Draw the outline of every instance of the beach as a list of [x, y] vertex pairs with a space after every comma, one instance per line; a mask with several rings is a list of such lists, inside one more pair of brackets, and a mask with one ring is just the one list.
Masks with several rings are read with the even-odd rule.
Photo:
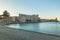
[[3, 26], [5, 25], [0, 25], [0, 40], [60, 40], [60, 36], [48, 35], [49, 34], [39, 33], [33, 32], [24, 30], [16, 29]]

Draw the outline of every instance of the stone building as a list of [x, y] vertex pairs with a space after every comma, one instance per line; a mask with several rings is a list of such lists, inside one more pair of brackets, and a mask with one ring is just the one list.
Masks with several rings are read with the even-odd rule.
[[18, 20], [20, 21], [18, 22], [39, 22], [40, 21], [40, 17], [37, 15], [29, 15], [23, 14], [19, 14]]
[[33, 22], [40, 22], [40, 17], [37, 15], [32, 15], [31, 20]]

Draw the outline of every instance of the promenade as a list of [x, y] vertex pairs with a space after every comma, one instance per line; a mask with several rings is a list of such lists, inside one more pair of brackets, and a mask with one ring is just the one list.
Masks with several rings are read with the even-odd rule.
[[60, 40], [60, 37], [58, 36], [49, 35], [41, 33], [30, 32], [28, 31], [21, 30], [10, 28], [3, 26], [0, 25], [0, 40]]

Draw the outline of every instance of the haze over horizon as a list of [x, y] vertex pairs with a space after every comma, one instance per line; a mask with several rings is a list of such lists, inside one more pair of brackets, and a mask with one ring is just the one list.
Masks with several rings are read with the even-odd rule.
[[0, 0], [0, 16], [2, 14], [4, 10], [7, 10], [11, 15], [12, 16], [16, 16], [20, 14], [18, 13], [31, 15], [33, 14], [37, 14], [42, 18], [50, 19], [53, 18], [53, 20], [56, 16], [57, 17], [59, 21], [60, 19], [60, 0]]

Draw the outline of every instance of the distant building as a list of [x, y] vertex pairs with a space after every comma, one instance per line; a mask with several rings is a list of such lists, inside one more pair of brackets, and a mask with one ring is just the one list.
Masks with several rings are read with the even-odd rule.
[[43, 22], [49, 22], [49, 19], [40, 19], [42, 23]]
[[57, 18], [53, 19], [50, 19], [50, 22], [58, 22]]
[[37, 15], [29, 15], [23, 14], [19, 14], [18, 20], [21, 22], [36, 22], [40, 21], [40, 17]]
[[32, 15], [31, 20], [33, 22], [40, 22], [40, 17], [37, 15]]

